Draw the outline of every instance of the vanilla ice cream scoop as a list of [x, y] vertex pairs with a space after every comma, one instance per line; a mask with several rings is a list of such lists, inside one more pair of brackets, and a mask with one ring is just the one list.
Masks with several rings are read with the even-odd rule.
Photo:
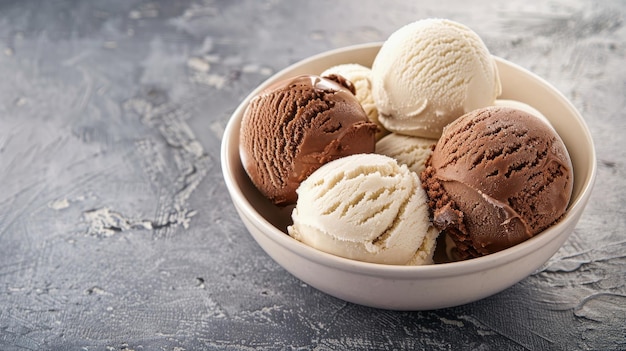
[[397, 133], [436, 139], [440, 137], [444, 126], [471, 110], [493, 105], [495, 100], [501, 94], [501, 85], [495, 61], [478, 35], [466, 26], [453, 21], [441, 19], [426, 19], [411, 23], [394, 32], [383, 44], [372, 65], [372, 94], [379, 113], [379, 120], [386, 129]]
[[292, 214], [293, 224], [287, 228], [289, 235], [306, 244], [322, 251], [347, 258], [376, 263], [405, 265], [431, 264], [438, 231], [429, 223], [429, 212], [426, 193], [422, 188], [418, 175], [410, 170], [404, 165], [400, 165], [391, 157], [375, 154], [357, 154], [331, 161], [311, 174], [298, 188], [298, 201]]
[[393, 158], [401, 164], [405, 164], [412, 171], [419, 174], [425, 169], [426, 160], [430, 157], [437, 140], [399, 134], [395, 133], [391, 133], [384, 137], [376, 143], [375, 149], [375, 153], [385, 155]]

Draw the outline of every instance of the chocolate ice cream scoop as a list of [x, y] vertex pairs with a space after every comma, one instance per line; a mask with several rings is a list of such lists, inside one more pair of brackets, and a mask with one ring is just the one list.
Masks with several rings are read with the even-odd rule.
[[521, 110], [505, 107], [487, 107], [469, 112], [446, 127], [431, 156], [427, 163], [427, 167], [421, 174], [422, 183], [427, 192], [435, 226], [444, 231], [454, 240], [461, 258], [472, 258], [496, 252], [517, 244], [539, 233], [559, 220], [566, 210], [572, 193], [573, 175], [570, 157], [561, 139], [551, 126], [537, 117]]
[[240, 133], [240, 154], [243, 166], [255, 186], [271, 201], [277, 205], [285, 205], [294, 204], [297, 199], [296, 189], [302, 181], [323, 164], [344, 156], [360, 153], [372, 153], [375, 148], [375, 135], [378, 127], [370, 121], [354, 94], [334, 81], [311, 75], [304, 75], [276, 83], [252, 99], [244, 113]]

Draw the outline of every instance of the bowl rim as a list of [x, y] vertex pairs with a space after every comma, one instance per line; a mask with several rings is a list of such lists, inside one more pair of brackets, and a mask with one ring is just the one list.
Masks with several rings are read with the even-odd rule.
[[243, 193], [241, 188], [235, 181], [231, 173], [234, 166], [231, 158], [233, 153], [239, 157], [238, 146], [241, 117], [250, 99], [272, 82], [277, 80], [287, 72], [315, 61], [339, 54], [359, 50], [373, 50], [381, 46], [383, 42], [372, 42], [338, 48], [319, 53], [294, 63], [272, 75], [256, 87], [249, 95], [245, 97], [232, 114], [225, 128], [221, 145], [221, 165], [225, 183], [235, 206], [242, 216], [246, 216], [254, 226], [269, 239], [300, 256], [318, 264], [342, 270], [366, 275], [391, 277], [397, 279], [424, 279], [438, 277], [442, 278], [463, 275], [502, 265], [518, 259], [560, 237], [570, 219], [581, 213], [590, 195], [596, 178], [597, 166], [595, 147], [587, 124], [573, 104], [559, 91], [547, 81], [530, 71], [516, 64], [494, 55], [498, 65], [507, 65], [530, 76], [540, 84], [545, 86], [563, 101], [583, 130], [586, 141], [590, 148], [589, 170], [582, 182], [582, 187], [577, 198], [573, 199], [564, 217], [557, 223], [535, 236], [510, 248], [485, 256], [462, 261], [429, 265], [414, 266], [390, 265], [358, 261], [330, 254], [311, 247], [293, 238], [276, 227], [256, 211]]

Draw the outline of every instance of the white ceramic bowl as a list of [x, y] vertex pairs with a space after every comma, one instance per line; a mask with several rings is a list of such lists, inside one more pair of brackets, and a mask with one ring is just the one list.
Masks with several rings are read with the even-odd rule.
[[345, 63], [358, 63], [369, 67], [380, 47], [380, 42], [343, 48], [320, 54], [294, 64], [272, 76], [248, 96], [235, 111], [228, 124], [222, 141], [221, 158], [224, 179], [235, 207], [246, 227], [261, 247], [279, 264], [292, 274], [306, 283], [328, 294], [350, 302], [379, 308], [399, 310], [427, 310], [454, 306], [472, 302], [504, 290], [528, 276], [542, 265], [558, 250], [573, 231], [589, 199], [596, 173], [596, 161], [593, 143], [585, 121], [568, 100], [546, 81], [516, 65], [497, 57], [497, 62], [503, 87], [502, 99], [513, 99], [532, 105], [549, 119], [567, 146], [574, 167], [574, 187], [571, 203], [565, 216], [554, 226], [517, 246], [483, 257], [465, 261], [425, 266], [395, 266], [361, 262], [334, 256], [304, 245], [286, 234], [286, 227], [291, 219], [289, 209], [279, 209], [271, 204], [256, 190], [242, 167], [238, 150], [240, 124], [244, 110], [250, 98], [273, 82], [301, 74], [317, 74], [334, 65]]

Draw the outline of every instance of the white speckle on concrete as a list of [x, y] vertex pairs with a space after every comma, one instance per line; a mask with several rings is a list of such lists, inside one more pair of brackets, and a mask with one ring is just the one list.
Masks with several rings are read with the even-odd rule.
[[17, 106], [24, 106], [27, 102], [28, 100], [26, 98], [22, 97], [19, 97], [14, 100], [14, 104]]
[[59, 210], [63, 209], [68, 208], [70, 204], [68, 200], [69, 199], [64, 198], [63, 199], [59, 199], [51, 202], [48, 204], [48, 207], [55, 210]]
[[208, 54], [202, 56], [205, 61], [211, 63], [216, 63], [220, 61], [220, 57], [218, 55], [212, 54]]
[[190, 152], [192, 154], [197, 157], [201, 157], [203, 155], [204, 151], [204, 150], [201, 144], [196, 140], [193, 140], [188, 143], [183, 145], [186, 151]]
[[461, 328], [465, 325], [464, 324], [462, 321], [456, 320], [452, 320], [442, 317], [440, 317], [441, 322], [448, 325], [452, 325]]
[[190, 78], [191, 82], [202, 84], [219, 89], [223, 88], [227, 80], [225, 76], [214, 74], [206, 74], [199, 72], [195, 72]]
[[115, 49], [119, 46], [118, 45], [116, 41], [106, 41], [103, 43], [103, 47], [107, 49]]
[[98, 286], [94, 286], [90, 288], [85, 290], [85, 294], [92, 295], [113, 295], [102, 288]]
[[137, 19], [141, 18], [141, 12], [136, 10], [132, 10], [134, 11], [130, 11], [128, 17], [132, 19]]
[[220, 121], [215, 121], [211, 123], [210, 122], [209, 126], [212, 132], [221, 140], [223, 136], [225, 129], [225, 128], [224, 124]]
[[140, 9], [130, 11], [128, 17], [131, 19], [136, 19], [134, 20], [145, 18], [154, 18], [158, 17], [159, 13], [158, 9], [155, 4], [149, 3], [148, 3], [141, 6]]
[[83, 218], [86, 223], [87, 221], [87, 234], [98, 236], [109, 237], [119, 232], [131, 229], [140, 229], [149, 230], [153, 229], [153, 224], [150, 220], [130, 219], [117, 212], [113, 211], [106, 207], [83, 212]]
[[202, 58], [196, 57], [191, 57], [187, 62], [188, 67], [189, 67], [194, 70], [200, 72], [207, 72], [210, 70], [210, 66], [209, 62], [208, 62]]
[[258, 64], [254, 63], [244, 65], [241, 69], [242, 73], [257, 74], [262, 74], [260, 75], [268, 76], [272, 74], [273, 73], [272, 69], [267, 67], [263, 67]]

